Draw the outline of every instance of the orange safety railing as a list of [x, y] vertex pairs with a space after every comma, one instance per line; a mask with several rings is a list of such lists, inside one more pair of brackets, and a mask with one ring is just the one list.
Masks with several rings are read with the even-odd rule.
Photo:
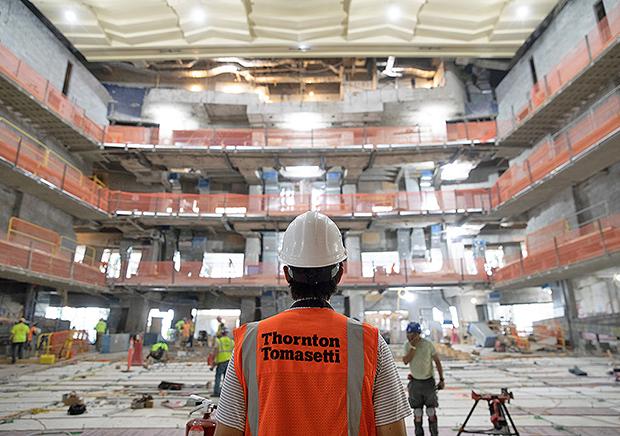
[[70, 164], [39, 141], [29, 135], [7, 120], [0, 117], [0, 158], [5, 160], [25, 171], [41, 178], [58, 188], [82, 200], [99, 209], [107, 211], [108, 207], [108, 191], [86, 176], [78, 169]]
[[61, 238], [58, 233], [16, 217], [10, 217], [7, 235], [8, 241], [52, 254], [56, 254], [60, 246]]
[[567, 229], [555, 235], [551, 235], [544, 243], [538, 245], [533, 253], [528, 252], [528, 256], [509, 263], [493, 273], [494, 282], [502, 282], [514, 280], [520, 277], [568, 266], [580, 262], [615, 253], [620, 252], [620, 213], [606, 217], [601, 218], [572, 230]]
[[85, 114], [85, 110], [79, 107], [72, 102], [59, 90], [26, 63], [20, 59], [4, 46], [0, 44], [0, 73], [14, 82], [27, 92], [34, 99], [61, 118], [66, 123], [85, 136], [97, 143], [102, 142], [104, 137], [104, 127], [94, 122]]
[[498, 180], [492, 191], [492, 204], [494, 208], [510, 199], [529, 186], [551, 173], [559, 167], [569, 162], [580, 154], [590, 149], [605, 137], [617, 131], [620, 127], [620, 88], [616, 88], [593, 105], [589, 110], [558, 132], [544, 139], [536, 145], [527, 159], [517, 164], [512, 165]]
[[120, 215], [132, 214], [161, 215], [184, 215], [191, 216], [208, 214], [258, 216], [291, 216], [310, 210], [318, 210], [331, 216], [354, 215], [369, 215], [406, 213], [415, 214], [421, 213], [480, 212], [489, 210], [491, 201], [488, 189], [470, 189], [466, 190], [379, 193], [375, 194], [339, 194], [314, 196], [309, 194], [273, 195], [213, 194], [141, 193], [134, 193], [118, 191], [110, 193], [110, 211]]
[[[286, 284], [281, 266], [276, 263], [268, 264], [245, 265], [243, 275], [235, 277], [232, 273], [227, 273], [228, 264], [216, 265], [204, 263], [200, 261], [182, 261], [175, 265], [172, 261], [149, 262], [141, 261], [136, 272], [128, 277], [113, 278], [109, 280], [118, 285], [150, 286], [237, 285], [272, 286]], [[362, 274], [363, 268], [360, 262], [347, 262], [345, 274], [342, 283], [348, 285], [381, 285], [484, 282], [489, 279], [483, 269], [477, 269], [475, 265], [467, 265], [464, 259], [450, 259], [433, 262], [419, 261], [408, 261], [386, 267], [376, 267], [366, 274]], [[219, 275], [211, 271], [219, 271]]]
[[[494, 121], [465, 121], [447, 123], [445, 133], [439, 133], [422, 129], [418, 126], [404, 127], [365, 127], [343, 128], [327, 128], [302, 131], [269, 128], [261, 129], [218, 129], [180, 130], [172, 131], [171, 145], [201, 147], [236, 147], [285, 148], [335, 148], [347, 146], [362, 145], [368, 148], [385, 145], [409, 145], [442, 144], [447, 141], [490, 142], [495, 139], [496, 129]], [[104, 142], [109, 143], [158, 145], [158, 132], [154, 128], [125, 126], [107, 126]]]
[[49, 333], [43, 333], [38, 335], [37, 344], [37, 354], [55, 355], [59, 359], [69, 359], [80, 353], [89, 352], [90, 344], [88, 337], [88, 332], [84, 330], [65, 330]]
[[562, 61], [551, 70], [541, 81], [534, 85], [530, 91], [528, 103], [516, 111], [513, 118], [508, 120], [498, 120], [498, 137], [501, 138], [506, 136], [521, 124], [554, 96], [563, 90], [577, 76], [591, 65], [607, 48], [616, 43], [616, 39], [620, 33], [620, 7], [616, 7], [602, 20], [564, 57]]

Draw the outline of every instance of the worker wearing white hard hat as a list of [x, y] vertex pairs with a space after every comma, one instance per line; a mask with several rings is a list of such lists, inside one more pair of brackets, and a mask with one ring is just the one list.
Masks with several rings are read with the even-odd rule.
[[[334, 222], [325, 215], [310, 210], [294, 219], [285, 232], [279, 257], [294, 301], [290, 309], [264, 320], [243, 325], [234, 332], [234, 351], [227, 370], [216, 415], [216, 436], [306, 435], [310, 434], [402, 436], [406, 434], [404, 420], [411, 412], [390, 350], [376, 328], [336, 313], [329, 302], [344, 274], [344, 263], [347, 256], [340, 231]], [[318, 410], [322, 419], [316, 420]]]

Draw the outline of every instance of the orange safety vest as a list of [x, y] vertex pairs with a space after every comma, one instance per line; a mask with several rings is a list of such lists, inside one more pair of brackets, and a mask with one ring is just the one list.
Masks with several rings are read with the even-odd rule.
[[372, 396], [377, 365], [378, 329], [343, 316], [328, 308], [296, 308], [281, 313], [265, 320], [244, 325], [234, 331], [234, 368], [243, 388], [247, 410], [245, 436], [295, 436], [318, 435], [343, 436], [376, 436], [376, 427]]

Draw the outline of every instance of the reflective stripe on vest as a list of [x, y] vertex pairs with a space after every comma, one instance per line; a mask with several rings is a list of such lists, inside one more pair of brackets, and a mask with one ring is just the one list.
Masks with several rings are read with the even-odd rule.
[[[372, 390], [376, 368], [377, 343], [378, 333], [374, 328], [334, 313], [338, 318], [334, 319], [333, 315], [321, 315], [316, 318], [326, 316], [325, 320], [334, 321], [338, 331], [342, 332], [341, 341], [346, 340], [346, 348], [337, 348], [340, 354], [335, 357], [327, 351], [327, 357], [322, 358], [327, 365], [342, 365], [341, 356], [346, 353], [346, 380], [342, 380], [342, 388], [346, 388], [346, 417], [344, 411], [338, 412], [344, 417], [332, 434], [352, 436], [364, 436], [375, 433], [374, 412], [372, 405]], [[240, 344], [240, 353], [235, 356], [235, 360], [240, 358], [241, 362], [239, 376], [243, 378], [242, 383], [246, 391], [247, 411], [246, 435], [257, 436], [268, 433], [271, 416], [268, 410], [286, 409], [290, 404], [272, 403], [272, 394], [264, 394], [272, 390], [271, 383], [265, 386], [268, 379], [259, 379], [259, 377], [270, 377], [269, 369], [263, 374], [262, 369], [266, 363], [273, 364], [273, 359], [284, 359], [282, 350], [293, 347], [295, 353], [303, 351], [306, 362], [308, 350], [318, 347], [295, 347], [298, 341], [302, 340], [300, 336], [294, 336], [295, 343], [290, 343], [291, 333], [282, 327], [283, 342], [275, 343], [275, 336], [269, 336], [274, 325], [272, 319], [271, 324], [264, 325], [259, 322], [249, 323], [239, 329], [242, 336], [236, 338]], [[299, 376], [305, 379], [290, 379], [293, 385], [297, 384], [303, 388], [303, 381], [308, 377], [319, 377], [319, 385], [322, 372], [314, 372], [304, 376], [302, 371]], [[267, 343], [265, 336], [269, 337], [272, 344], [281, 344], [273, 348], [274, 356], [269, 357], [264, 347]], [[321, 404], [308, 404], [308, 420], [313, 424], [312, 414], [321, 412], [311, 410], [312, 406], [321, 408]], [[283, 321], [281, 326], [285, 326], [291, 315], [284, 315]], [[342, 396], [342, 407], [345, 403], [344, 390], [339, 391]], [[299, 310], [315, 310], [322, 311], [331, 309], [295, 309], [295, 313]], [[266, 430], [261, 433], [259, 425], [267, 425]], [[295, 388], [287, 383], [285, 390]], [[288, 376], [297, 374], [289, 369]], [[332, 399], [326, 398], [326, 408]], [[289, 434], [306, 434], [298, 432], [293, 431]], [[293, 428], [296, 421], [290, 418]], [[315, 365], [317, 363], [300, 363], [300, 365], [306, 364]], [[315, 385], [310, 385], [309, 389], [316, 389]], [[278, 377], [287, 377], [286, 372]], [[328, 379], [321, 380], [329, 385]], [[261, 400], [270, 402], [262, 405]], [[314, 362], [322, 362], [320, 358]], [[291, 364], [283, 362], [284, 366]], [[326, 390], [325, 395], [331, 395]], [[334, 373], [327, 373], [333, 377]], [[278, 387], [273, 386], [276, 392]], [[312, 337], [311, 332], [306, 333]], [[285, 415], [285, 421], [289, 416]], [[319, 339], [330, 339], [323, 337]], [[319, 328], [319, 338], [321, 333]], [[286, 357], [290, 362], [290, 357]], [[333, 387], [337, 390], [341, 388]]]
[[252, 436], [258, 435], [259, 410], [258, 387], [256, 373], [256, 350], [257, 338], [258, 322], [247, 323], [246, 330], [242, 346], [242, 365], [244, 376], [247, 386], [247, 418], [250, 431]]
[[364, 374], [363, 328], [361, 324], [349, 318], [347, 322], [348, 369], [347, 374], [347, 398], [348, 420], [348, 436], [357, 436], [359, 433], [360, 422], [362, 409], [362, 389]]

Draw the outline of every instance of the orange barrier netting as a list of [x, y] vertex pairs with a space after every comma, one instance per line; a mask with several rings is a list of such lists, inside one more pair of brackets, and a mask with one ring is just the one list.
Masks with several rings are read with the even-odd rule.
[[315, 196], [308, 194], [279, 195], [202, 194], [150, 193], [111, 192], [109, 199], [111, 210], [118, 214], [198, 215], [207, 214], [287, 216], [294, 215], [310, 210], [317, 210], [332, 216], [363, 214], [384, 214], [404, 212], [417, 213], [435, 213], [469, 211], [489, 211], [491, 201], [488, 189], [470, 189], [466, 190], [409, 192], [398, 192], [374, 194], [339, 194]]
[[[139, 264], [137, 271], [129, 277], [111, 279], [118, 285], [150, 286], [235, 285], [241, 286], [246, 285], [264, 286], [286, 285], [281, 266], [277, 264], [267, 264], [245, 265], [243, 275], [239, 277], [227, 277], [227, 264], [217, 265], [207, 265], [200, 261], [180, 261], [175, 268], [175, 263], [170, 261], [151, 262], [143, 261]], [[377, 267], [362, 275], [362, 265], [358, 262], [347, 262], [345, 274], [342, 283], [348, 285], [380, 285], [446, 283], [483, 282], [489, 280], [483, 268], [478, 268], [474, 265], [467, 265], [463, 259], [453, 259], [443, 260], [439, 259], [435, 262], [419, 261], [408, 261], [386, 267]], [[213, 271], [219, 271], [219, 275]]]
[[60, 278], [73, 280], [79, 282], [101, 286], [105, 286], [105, 276], [101, 273], [99, 269], [92, 266], [76, 263], [64, 257], [57, 257], [45, 251], [41, 251], [16, 243], [5, 240], [0, 240], [0, 264], [12, 267], [16, 267], [33, 272]]
[[530, 185], [546, 176], [555, 169], [564, 164], [591, 147], [607, 136], [620, 128], [620, 88], [616, 89], [598, 101], [584, 114], [555, 134], [544, 139], [536, 145], [527, 159], [520, 163], [512, 165], [506, 172], [501, 175], [492, 191], [492, 205], [495, 207], [508, 200]]
[[23, 132], [6, 120], [0, 118], [0, 157], [25, 171], [42, 178], [59, 189], [71, 194], [92, 205], [104, 211], [108, 211], [107, 189], [103, 188], [86, 176], [78, 169], [68, 163], [41, 143]]
[[558, 93], [578, 75], [587, 68], [594, 61], [610, 46], [616, 43], [616, 39], [620, 32], [620, 6], [610, 11], [607, 16], [603, 19], [565, 56], [561, 62], [557, 65], [539, 82], [532, 87], [527, 104], [515, 112], [514, 118], [507, 120], [498, 120], [498, 137], [501, 138], [506, 136], [552, 97]]
[[620, 213], [607, 217], [598, 219], [573, 230], [566, 230], [555, 236], [550, 236], [549, 240], [551, 243], [540, 244], [535, 252], [521, 259], [512, 262], [494, 272], [493, 277], [494, 282], [510, 281], [525, 275], [529, 275], [566, 266], [620, 251]]
[[[234, 129], [221, 129], [173, 130], [171, 144], [182, 146], [219, 147], [236, 147], [299, 148], [335, 148], [356, 145], [416, 145], [442, 143], [449, 141], [468, 141], [489, 142], [494, 140], [496, 132], [495, 121], [465, 121], [446, 123], [446, 133], [439, 134], [430, 130], [422, 130], [419, 126], [403, 127], [365, 127], [343, 128], [327, 128], [304, 131], [268, 128], [262, 129], [244, 128]], [[158, 129], [144, 127], [122, 126], [108, 126], [106, 129], [105, 142], [110, 143], [159, 145]]]
[[36, 100], [61, 118], [76, 130], [98, 143], [102, 142], [104, 137], [104, 128], [85, 115], [85, 110], [78, 107], [41, 75], [11, 52], [8, 48], [0, 44], [0, 73], [16, 83], [26, 91]]

